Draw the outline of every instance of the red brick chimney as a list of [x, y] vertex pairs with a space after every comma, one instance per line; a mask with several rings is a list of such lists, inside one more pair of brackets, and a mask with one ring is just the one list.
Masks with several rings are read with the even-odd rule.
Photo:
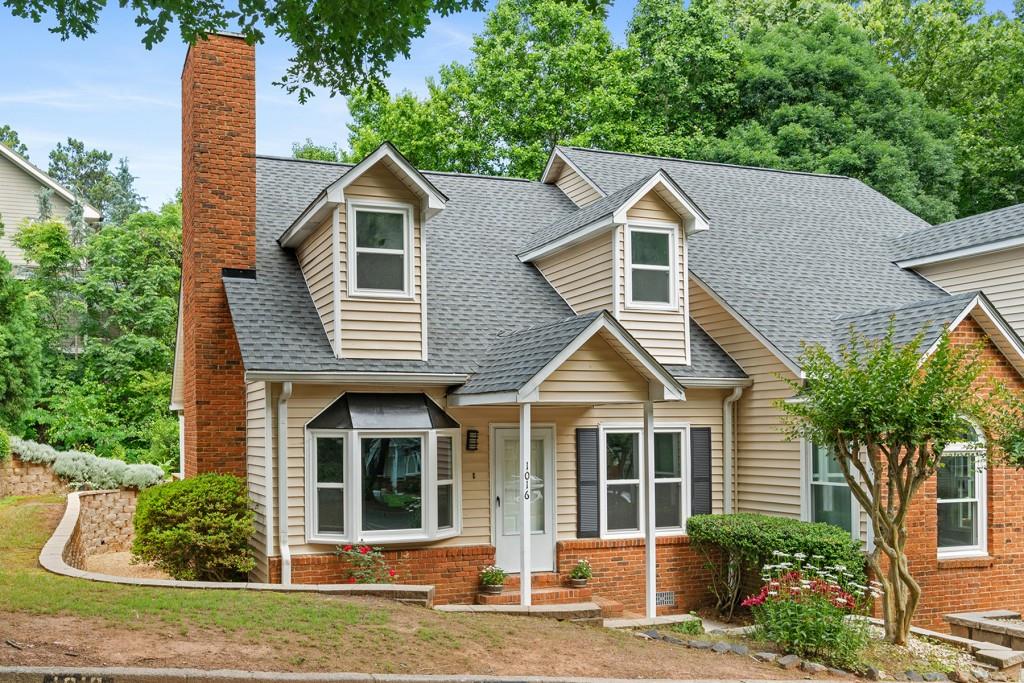
[[182, 300], [185, 438], [184, 459], [186, 476], [207, 472], [226, 472], [246, 476], [246, 418], [243, 368], [222, 281], [222, 268], [256, 269], [255, 202], [255, 50], [241, 38], [224, 35], [212, 35], [189, 48], [182, 75], [182, 173], [183, 229]]

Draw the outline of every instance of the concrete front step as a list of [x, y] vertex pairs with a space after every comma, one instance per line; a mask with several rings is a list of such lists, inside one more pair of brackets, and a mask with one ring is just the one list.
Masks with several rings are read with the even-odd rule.
[[517, 604], [503, 605], [499, 604], [479, 605], [441, 605], [434, 608], [439, 611], [452, 612], [485, 613], [498, 613], [503, 614], [544, 617], [583, 623], [601, 624], [601, 608], [595, 602], [579, 602], [581, 603], [532, 605], [527, 608]]
[[[563, 586], [564, 582], [563, 578], [556, 572], [541, 572], [531, 574], [531, 585], [532, 589], [558, 587]], [[517, 590], [520, 586], [520, 575], [516, 574], [511, 574], [506, 577], [505, 586], [505, 590]]]
[[[588, 588], [579, 589], [555, 587], [548, 587], [544, 588], [535, 588], [531, 590], [532, 603], [536, 605], [562, 604], [586, 602], [592, 600], [592, 589]], [[506, 590], [496, 595], [481, 593], [477, 595], [477, 604], [486, 605], [503, 605], [520, 604], [520, 590]]]

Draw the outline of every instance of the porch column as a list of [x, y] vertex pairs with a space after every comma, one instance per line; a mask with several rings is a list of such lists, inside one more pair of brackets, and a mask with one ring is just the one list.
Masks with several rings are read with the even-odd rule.
[[650, 619], [656, 617], [656, 534], [654, 472], [655, 465], [654, 448], [654, 409], [652, 400], [644, 403], [644, 416], [643, 435], [644, 443], [643, 485], [645, 505], [645, 567], [646, 571], [645, 592], [646, 616]]
[[521, 489], [520, 533], [521, 537], [520, 576], [520, 604], [525, 607], [531, 606], [531, 546], [532, 530], [530, 489], [531, 477], [531, 447], [532, 443], [531, 412], [531, 403], [522, 403], [520, 407], [520, 429], [519, 433], [520, 455]]

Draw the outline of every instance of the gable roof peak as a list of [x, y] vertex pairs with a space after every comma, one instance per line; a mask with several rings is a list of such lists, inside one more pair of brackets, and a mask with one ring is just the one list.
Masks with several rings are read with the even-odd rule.
[[52, 190], [70, 204], [78, 203], [82, 206], [84, 220], [91, 223], [99, 221], [102, 217], [98, 209], [78, 198], [73, 192], [56, 181], [27, 159], [0, 142], [0, 157], [5, 157], [15, 166], [33, 178], [39, 183]]

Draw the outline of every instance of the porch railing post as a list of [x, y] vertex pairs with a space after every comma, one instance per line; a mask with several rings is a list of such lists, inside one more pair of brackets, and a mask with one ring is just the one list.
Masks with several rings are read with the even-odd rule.
[[520, 604], [525, 607], [531, 606], [531, 546], [532, 530], [531, 507], [531, 450], [532, 444], [531, 403], [521, 403], [520, 408], [519, 442], [520, 448], [520, 480], [521, 494], [520, 529], [521, 543], [520, 566]]
[[647, 618], [652, 619], [656, 617], [656, 529], [654, 473], [655, 466], [654, 447], [654, 412], [652, 400], [644, 403], [644, 415], [643, 436], [644, 440], [643, 484], [645, 507], [644, 519], [645, 523], [645, 601]]

